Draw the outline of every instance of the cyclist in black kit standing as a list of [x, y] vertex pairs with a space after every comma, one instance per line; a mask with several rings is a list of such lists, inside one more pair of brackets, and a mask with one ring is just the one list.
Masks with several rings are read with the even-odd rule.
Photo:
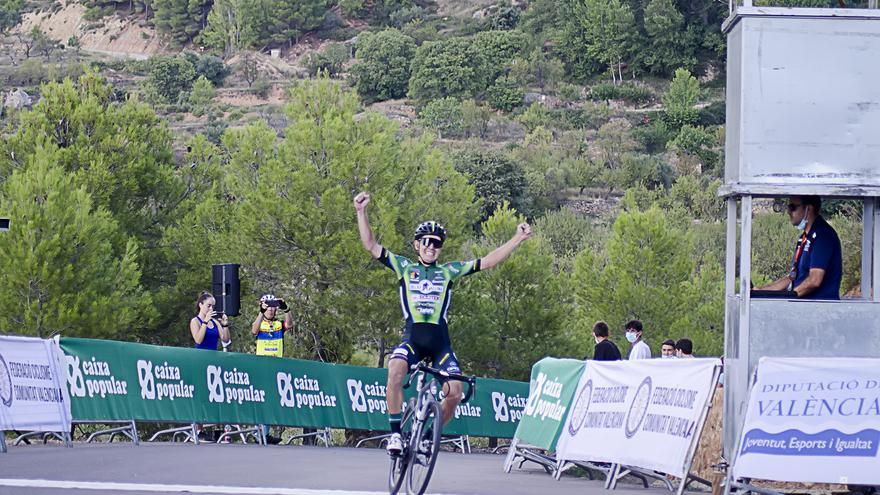
[[[386, 397], [392, 434], [387, 445], [388, 453], [397, 454], [402, 450], [401, 425], [403, 394], [402, 384], [410, 366], [429, 356], [435, 367], [451, 373], [461, 374], [449, 338], [446, 316], [454, 282], [464, 276], [495, 267], [508, 257], [519, 244], [531, 236], [531, 228], [526, 222], [518, 225], [516, 234], [507, 242], [481, 259], [437, 264], [446, 236], [446, 230], [436, 221], [427, 221], [419, 224], [414, 234], [413, 247], [417, 255], [416, 262], [388, 251], [376, 241], [369, 224], [366, 207], [370, 200], [369, 193], [361, 192], [354, 199], [360, 237], [364, 248], [384, 265], [394, 271], [399, 281], [399, 293], [406, 324], [402, 343], [394, 349], [389, 360]], [[448, 422], [462, 398], [462, 383], [457, 381], [444, 383], [443, 424]]]

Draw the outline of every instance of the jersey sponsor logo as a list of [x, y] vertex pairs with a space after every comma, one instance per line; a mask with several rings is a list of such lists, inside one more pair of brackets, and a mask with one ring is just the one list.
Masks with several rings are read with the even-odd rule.
[[426, 294], [437, 293], [442, 292], [442, 284], [437, 284], [429, 280], [420, 280], [422, 281], [414, 282], [409, 284], [409, 291], [416, 291], [422, 294]]
[[429, 294], [427, 295], [417, 294], [413, 294], [412, 301], [418, 303], [434, 303], [440, 300], [440, 295], [433, 295]]

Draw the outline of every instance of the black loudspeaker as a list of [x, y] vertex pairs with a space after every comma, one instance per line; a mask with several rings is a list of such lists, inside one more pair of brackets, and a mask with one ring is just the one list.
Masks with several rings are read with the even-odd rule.
[[212, 266], [212, 292], [216, 301], [215, 310], [218, 314], [223, 312], [229, 316], [238, 316], [240, 313], [240, 293], [239, 270], [240, 265], [236, 264], [216, 264]]

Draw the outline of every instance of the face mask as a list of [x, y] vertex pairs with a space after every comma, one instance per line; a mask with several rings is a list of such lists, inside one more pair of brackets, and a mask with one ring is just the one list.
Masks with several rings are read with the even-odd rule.
[[631, 343], [635, 343], [638, 340], [637, 335], [635, 332], [626, 332], [626, 337], [627, 341]]
[[796, 227], [797, 229], [801, 231], [805, 230], [807, 223], [807, 221], [805, 217], [799, 222], [799, 223]]
[[594, 339], [596, 344], [600, 343], [600, 339], [599, 338], [594, 336]]
[[672, 355], [671, 355], [661, 355], [661, 358], [664, 359], [671, 359], [676, 357]]

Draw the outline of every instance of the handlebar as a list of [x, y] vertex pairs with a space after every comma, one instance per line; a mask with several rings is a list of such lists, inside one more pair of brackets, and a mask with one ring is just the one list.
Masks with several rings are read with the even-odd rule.
[[[421, 371], [429, 374], [433, 376], [441, 382], [452, 380], [460, 381], [469, 384], [467, 392], [460, 403], [466, 403], [472, 397], [476, 383], [476, 377], [446, 372], [446, 371], [430, 367], [421, 362], [411, 366], [410, 371]], [[411, 384], [417, 373], [412, 373], [406, 384], [404, 385], [404, 389], [408, 388]]]

